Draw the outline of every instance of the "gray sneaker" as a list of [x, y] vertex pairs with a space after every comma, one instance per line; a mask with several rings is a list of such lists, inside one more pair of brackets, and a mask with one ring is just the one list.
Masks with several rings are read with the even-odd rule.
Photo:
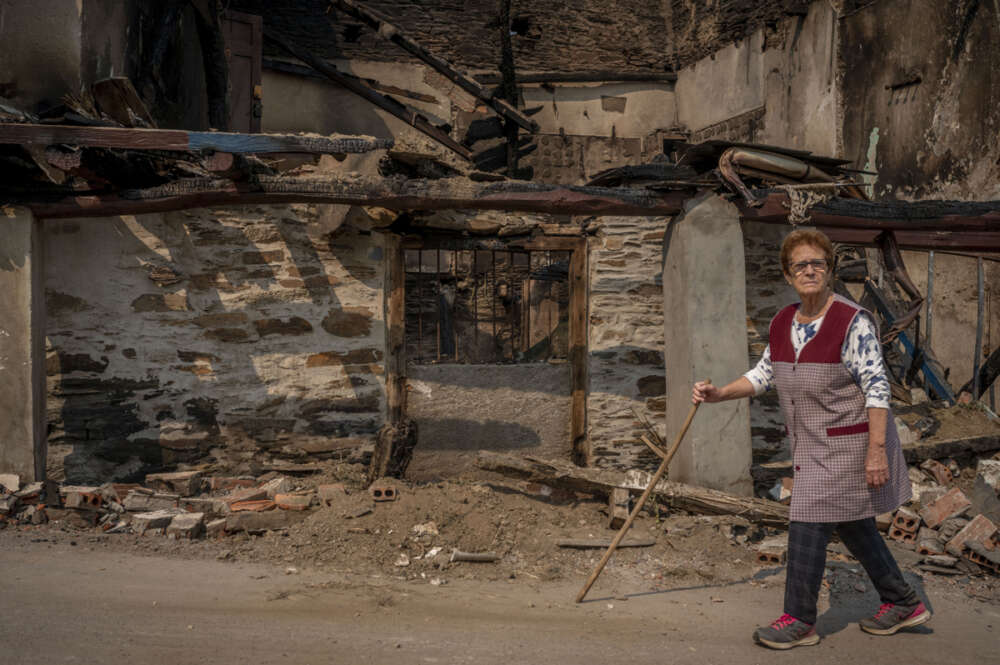
[[820, 639], [813, 626], [805, 623], [787, 614], [783, 614], [769, 626], [757, 628], [754, 633], [753, 638], [755, 642], [770, 648], [783, 650], [799, 646], [806, 646], [818, 644]]
[[891, 635], [904, 628], [920, 625], [930, 620], [932, 614], [921, 602], [914, 606], [904, 606], [887, 603], [883, 604], [873, 617], [864, 619], [859, 623], [861, 630], [876, 635]]

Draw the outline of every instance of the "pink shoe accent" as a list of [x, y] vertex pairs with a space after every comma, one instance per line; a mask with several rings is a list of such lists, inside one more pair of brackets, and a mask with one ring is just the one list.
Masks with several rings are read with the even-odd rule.
[[907, 619], [918, 616], [927, 610], [924, 605], [921, 601], [914, 609], [906, 618]]
[[[892, 603], [885, 603], [880, 606], [878, 611], [873, 618], [877, 619], [884, 615], [884, 614], [892, 609], [895, 605]], [[922, 603], [921, 605], [917, 607], [922, 607]]]
[[772, 621], [771, 627], [775, 629], [781, 629], [785, 627], [790, 625], [796, 621], [796, 618], [786, 613], [785, 613], [773, 622]]

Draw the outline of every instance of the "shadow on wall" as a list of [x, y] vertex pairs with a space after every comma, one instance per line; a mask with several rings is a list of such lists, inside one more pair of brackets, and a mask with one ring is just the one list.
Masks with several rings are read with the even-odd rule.
[[[81, 276], [64, 271], [48, 283], [47, 300], [52, 316], [48, 372], [53, 406], [49, 414], [50, 450], [72, 448], [62, 461], [65, 481], [75, 483], [140, 480], [148, 472], [205, 458], [211, 451], [250, 462], [263, 451], [281, 448], [292, 439], [371, 435], [381, 426], [384, 389], [378, 377], [383, 356], [379, 313], [343, 302], [334, 287], [349, 289], [352, 281], [374, 290], [381, 287], [381, 248], [368, 246], [372, 237], [348, 229], [320, 236], [288, 208], [235, 210], [119, 219], [83, 233], [76, 241], [114, 244], [119, 267], [98, 257], [73, 264], [106, 277], [82, 298], [66, 293]], [[268, 363], [267, 358], [299, 359], [307, 370], [278, 361]]]
[[467, 451], [476, 452], [485, 448], [483, 441], [489, 441], [488, 449], [497, 452], [513, 451], [536, 447], [543, 442], [536, 431], [517, 423], [492, 420], [480, 421], [457, 419], [428, 419], [421, 422], [420, 439], [422, 449], [428, 451]]

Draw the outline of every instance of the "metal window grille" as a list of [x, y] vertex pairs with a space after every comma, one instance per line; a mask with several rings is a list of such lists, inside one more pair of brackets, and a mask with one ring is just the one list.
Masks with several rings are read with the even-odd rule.
[[568, 353], [570, 251], [451, 249], [431, 248], [405, 250], [405, 276], [406, 353], [408, 361], [417, 364], [451, 363], [480, 364], [544, 362], [567, 359]]

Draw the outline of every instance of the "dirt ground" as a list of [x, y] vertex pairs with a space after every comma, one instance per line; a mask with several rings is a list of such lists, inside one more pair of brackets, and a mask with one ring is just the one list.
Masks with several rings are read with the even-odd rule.
[[781, 568], [756, 570], [747, 578], [701, 580], [680, 576], [643, 580], [638, 574], [641, 555], [629, 554], [615, 559], [583, 604], [573, 602], [592, 557], [580, 554], [569, 564], [561, 557], [560, 579], [542, 580], [525, 570], [504, 576], [490, 564], [458, 564], [442, 571], [439, 585], [418, 575], [334, 570], [328, 565], [291, 566], [237, 561], [238, 553], [221, 562], [207, 557], [221, 543], [209, 542], [151, 551], [167, 541], [147, 537], [139, 553], [128, 540], [88, 533], [11, 527], [0, 533], [3, 568], [0, 589], [5, 618], [0, 624], [0, 662], [33, 665], [69, 663], [202, 665], [297, 663], [592, 663], [763, 664], [779, 658], [808, 663], [986, 663], [995, 660], [1000, 608], [996, 603], [969, 597], [967, 582], [909, 575], [935, 614], [931, 623], [886, 639], [861, 633], [855, 624], [879, 603], [864, 575], [851, 564], [832, 563], [820, 602], [820, 645], [777, 655], [750, 643], [752, 628], [780, 613], [783, 573]]

